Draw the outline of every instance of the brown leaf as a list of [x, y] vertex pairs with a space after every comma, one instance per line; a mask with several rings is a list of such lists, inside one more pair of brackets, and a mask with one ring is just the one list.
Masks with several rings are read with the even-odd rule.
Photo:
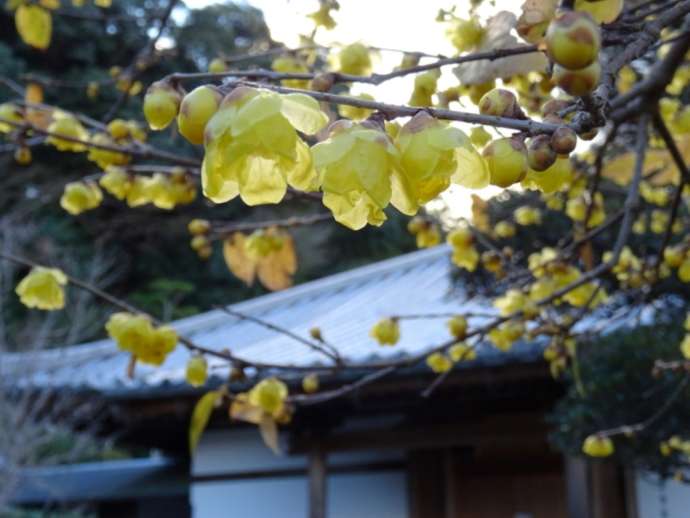
[[292, 275], [296, 272], [297, 266], [297, 259], [293, 239], [289, 234], [281, 233], [283, 244], [279, 250], [270, 254], [258, 262], [257, 267], [257, 274], [260, 281], [266, 288], [272, 291], [278, 291], [292, 286]]
[[241, 233], [237, 232], [225, 240], [223, 247], [223, 255], [227, 266], [233, 274], [248, 285], [252, 285], [254, 281], [256, 273], [256, 265], [254, 261], [246, 255], [244, 244], [245, 236]]

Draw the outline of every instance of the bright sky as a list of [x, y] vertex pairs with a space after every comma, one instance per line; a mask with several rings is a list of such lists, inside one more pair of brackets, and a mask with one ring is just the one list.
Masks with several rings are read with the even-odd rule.
[[[435, 21], [439, 9], [458, 5], [457, 14], [465, 15], [469, 0], [353, 0], [340, 0], [340, 11], [331, 12], [338, 25], [331, 31], [319, 29], [316, 39], [318, 43], [326, 45], [337, 43], [346, 44], [359, 41], [372, 46], [450, 55], [455, 51], [445, 36], [443, 26]], [[314, 24], [306, 15], [317, 10], [318, 0], [239, 0], [262, 10], [273, 39], [294, 48], [299, 45], [299, 35], [311, 33]], [[392, 103], [406, 104], [412, 91], [413, 77], [405, 77], [387, 82], [377, 87], [368, 85], [354, 86], [352, 92], [356, 94], [366, 92]], [[448, 206], [451, 217], [465, 217], [470, 215], [470, 190], [454, 186], [441, 196]], [[375, 71], [389, 71], [400, 63], [402, 54], [382, 51], [375, 61]], [[524, 0], [501, 0], [502, 9], [517, 10]], [[185, 0], [188, 7], [197, 8], [217, 2], [210, 0]], [[444, 88], [455, 83], [447, 70], [439, 83], [439, 88]], [[483, 196], [491, 196], [499, 190], [491, 187], [477, 193]]]

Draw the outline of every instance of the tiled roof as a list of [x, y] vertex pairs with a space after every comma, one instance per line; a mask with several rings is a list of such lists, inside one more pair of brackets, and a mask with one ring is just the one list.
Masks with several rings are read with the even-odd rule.
[[[445, 245], [415, 252], [306, 283], [283, 291], [262, 296], [229, 306], [237, 311], [264, 319], [307, 337], [309, 329], [318, 325], [328, 341], [336, 346], [346, 361], [353, 363], [398, 357], [418, 353], [449, 338], [443, 319], [405, 320], [401, 322], [401, 340], [395, 347], [381, 347], [369, 337], [369, 329], [379, 318], [395, 314], [490, 312], [492, 307], [485, 301], [468, 301], [452, 280], [449, 250]], [[90, 390], [107, 393], [139, 392], [183, 385], [185, 365], [189, 355], [184, 347], [179, 346], [159, 368], [138, 364], [133, 379], [127, 376], [128, 354], [118, 350], [112, 339], [37, 352], [3, 356], [0, 360], [0, 376], [6, 379], [24, 374], [23, 379], [38, 385]], [[316, 367], [324, 364], [324, 357], [306, 346], [251, 322], [238, 320], [219, 310], [214, 310], [172, 323], [179, 332], [201, 345], [219, 350], [228, 348], [245, 359]], [[503, 353], [487, 345], [480, 345], [475, 365], [536, 360], [541, 353], [537, 344], [520, 344], [509, 353]], [[209, 362], [213, 373], [225, 378], [227, 366], [222, 360], [210, 358]], [[472, 323], [480, 323], [481, 318], [477, 317]]]

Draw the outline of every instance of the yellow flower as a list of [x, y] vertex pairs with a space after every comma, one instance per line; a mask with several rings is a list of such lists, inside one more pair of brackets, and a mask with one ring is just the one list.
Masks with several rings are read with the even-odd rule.
[[399, 325], [398, 321], [390, 318], [386, 318], [379, 321], [373, 326], [370, 332], [370, 336], [379, 342], [380, 345], [394, 345], [399, 341], [400, 333]]
[[514, 215], [515, 221], [522, 226], [541, 224], [541, 212], [539, 209], [532, 207], [524, 206], [520, 207], [514, 211]]
[[197, 387], [206, 384], [208, 367], [206, 359], [200, 355], [194, 355], [188, 360], [186, 368], [186, 382], [192, 386]]
[[685, 336], [680, 345], [680, 348], [683, 355], [686, 359], [690, 359], [690, 335], [685, 335]]
[[508, 321], [493, 329], [489, 333], [489, 338], [496, 348], [504, 352], [510, 350], [514, 342], [521, 338], [525, 331], [524, 324], [518, 321]]
[[612, 440], [608, 437], [597, 435], [590, 435], [585, 440], [582, 447], [582, 451], [587, 455], [593, 457], [606, 457], [612, 455], [614, 452], [614, 446]]
[[337, 2], [329, 3], [331, 2], [321, 2], [318, 10], [308, 15], [314, 22], [316, 26], [321, 26], [328, 30], [334, 29], [336, 23], [332, 17], [330, 11], [339, 8]]
[[310, 150], [298, 136], [296, 130], [310, 135], [322, 129], [329, 121], [314, 99], [301, 94], [280, 95], [272, 92], [241, 87], [234, 90], [225, 97], [219, 110], [207, 124], [205, 146], [206, 151], [202, 168], [202, 183], [205, 196], [217, 203], [228, 201], [239, 195], [247, 205], [281, 202], [289, 185], [304, 192], [318, 189], [318, 178], [313, 168]]
[[178, 338], [175, 330], [168, 326], [154, 327], [149, 318], [143, 315], [138, 315], [125, 312], [112, 314], [105, 326], [110, 337], [116, 341], [119, 348], [132, 354], [139, 360], [146, 364], [161, 365], [169, 353], [173, 351], [176, 346]]
[[99, 179], [99, 183], [102, 188], [119, 200], [125, 199], [132, 183], [129, 175], [122, 168], [115, 166], [109, 166], [106, 170], [103, 176]]
[[317, 374], [312, 373], [305, 376], [302, 380], [302, 387], [304, 392], [308, 394], [314, 393], [314, 392], [318, 391], [319, 387], [319, 379]]
[[248, 394], [248, 399], [250, 404], [261, 409], [268, 414], [276, 417], [283, 413], [285, 402], [288, 395], [288, 389], [286, 384], [277, 378], [268, 378], [261, 381], [250, 390]]
[[472, 16], [469, 20], [458, 19], [454, 19], [451, 25], [447, 30], [447, 35], [453, 45], [459, 52], [463, 52], [471, 50], [480, 44], [484, 36], [484, 30], [476, 16]]
[[[86, 146], [83, 142], [89, 141], [89, 135], [86, 129], [82, 125], [74, 116], [61, 112], [57, 112], [54, 116], [53, 122], [48, 126], [47, 131], [53, 135], [49, 136], [47, 141], [52, 144], [60, 151], [65, 151], [82, 152], [86, 150]], [[61, 136], [77, 140], [81, 142], [77, 142], [60, 138]]]
[[494, 305], [499, 311], [501, 316], [508, 316], [516, 312], [520, 311], [524, 312], [525, 316], [529, 318], [534, 316], [538, 313], [538, 309], [532, 300], [525, 294], [519, 290], [515, 289], [510, 289], [501, 297], [494, 300]]
[[[399, 175], [399, 154], [387, 135], [368, 123], [355, 124], [349, 121], [341, 120], [332, 125], [329, 138], [313, 147], [314, 164], [318, 172], [324, 193], [323, 198], [324, 205], [331, 210], [336, 221], [354, 230], [364, 227], [368, 223], [379, 227], [386, 218], [383, 210], [391, 200], [393, 192], [392, 181], [393, 175]], [[395, 206], [404, 213], [411, 214], [402, 207]]]
[[393, 175], [393, 204], [406, 214], [415, 214], [420, 206], [431, 200], [449, 187], [451, 180], [466, 187], [475, 188], [485, 187], [489, 181], [489, 173], [485, 161], [475, 150], [467, 136], [460, 130], [438, 121], [425, 112], [419, 112], [403, 127], [394, 141], [400, 152], [400, 174]]
[[479, 261], [480, 256], [473, 244], [474, 239], [471, 231], [467, 226], [462, 226], [455, 229], [448, 234], [446, 240], [449, 245], [453, 248], [453, 251], [451, 259], [454, 264], [469, 271], [474, 271]]
[[371, 72], [372, 64], [368, 48], [360, 43], [355, 43], [344, 47], [338, 55], [338, 61], [339, 71], [346, 74], [365, 76]]
[[[274, 60], [271, 67], [274, 71], [282, 73], [308, 73], [309, 69], [305, 63], [299, 59], [291, 56], [281, 56]], [[282, 84], [290, 88], [306, 89], [309, 85], [309, 80], [295, 79], [286, 79], [281, 81]]]
[[529, 168], [527, 174], [521, 183], [523, 188], [531, 190], [537, 190], [548, 194], [560, 191], [568, 187], [572, 179], [573, 173], [572, 165], [569, 158], [565, 157], [559, 157], [550, 167], [545, 170], [540, 172], [530, 169]]
[[[373, 112], [373, 110], [365, 108], [346, 105], [338, 105], [338, 113], [342, 116], [340, 117], [348, 118], [355, 121], [361, 121], [367, 119]], [[367, 93], [363, 93], [352, 97], [354, 98], [369, 101], [375, 101], [374, 97]]]
[[[131, 155], [121, 152], [94, 146], [89, 148], [87, 159], [97, 164], [103, 171], [112, 165], [125, 165], [131, 161]], [[90, 141], [98, 146], [118, 146], [107, 133], [97, 133], [91, 137]]]
[[[587, 203], [582, 195], [569, 200], [566, 206], [566, 214], [575, 221], [583, 222], [587, 214]], [[604, 201], [601, 192], [595, 193], [593, 204], [586, 227], [590, 228], [600, 225], [605, 220]]]
[[441, 235], [438, 226], [434, 225], [428, 225], [415, 234], [417, 248], [428, 248], [433, 247], [439, 244], [441, 240]]
[[110, 337], [114, 339], [120, 349], [133, 353], [144, 343], [150, 341], [153, 329], [150, 319], [142, 315], [137, 315], [125, 312], [119, 312], [111, 315], [105, 327]]
[[449, 357], [442, 353], [438, 352], [433, 353], [426, 358], [426, 362], [429, 367], [433, 372], [437, 373], [441, 373], [446, 372], [452, 369], [453, 364]]
[[514, 236], [516, 232], [515, 225], [507, 221], [500, 221], [496, 223], [494, 231], [497, 237], [506, 239]]
[[465, 338], [468, 326], [468, 323], [465, 317], [461, 315], [457, 315], [448, 320], [446, 324], [448, 328], [451, 335], [455, 338], [459, 340]]
[[449, 350], [449, 356], [453, 362], [466, 361], [470, 361], [475, 360], [477, 356], [475, 349], [464, 342], [460, 342], [451, 346]]
[[[11, 103], [2, 103], [0, 106], [0, 119], [12, 122], [19, 123], [23, 121], [22, 113], [18, 107]], [[13, 131], [17, 128], [15, 126], [6, 122], [0, 122], [0, 133], [8, 133]]]
[[437, 82], [440, 75], [439, 70], [432, 70], [416, 75], [414, 81], [414, 89], [408, 104], [412, 106], [427, 107], [433, 105], [432, 96], [437, 91]]
[[103, 196], [101, 190], [95, 183], [89, 181], [87, 182], [71, 182], [66, 185], [63, 194], [60, 199], [60, 204], [62, 208], [72, 215], [77, 215], [83, 212], [94, 208], [100, 205]]
[[15, 291], [24, 305], [30, 308], [35, 308], [43, 310], [52, 310], [63, 309], [65, 302], [64, 286], [67, 284], [68, 279], [62, 271], [54, 268], [34, 267], [27, 276], [23, 278], [17, 286]]

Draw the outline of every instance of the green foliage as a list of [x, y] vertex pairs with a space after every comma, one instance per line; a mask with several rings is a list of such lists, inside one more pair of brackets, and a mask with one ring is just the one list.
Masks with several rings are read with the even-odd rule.
[[690, 427], [690, 387], [686, 387], [668, 410], [659, 416], [659, 411], [677, 389], [682, 379], [680, 374], [666, 373], [655, 376], [653, 370], [655, 360], [681, 360], [679, 345], [683, 335], [681, 324], [685, 313], [666, 302], [666, 315], [663, 320], [628, 331], [620, 331], [578, 346], [579, 367], [582, 384], [580, 389], [571, 375], [566, 378], [567, 390], [548, 419], [555, 426], [550, 438], [556, 447], [572, 455], [581, 455], [581, 446], [585, 437], [600, 430], [639, 423], [658, 415], [652, 426], [630, 437], [619, 436], [614, 439], [616, 457], [619, 461], [668, 475], [677, 467], [687, 463], [677, 454], [666, 456], [660, 455], [659, 444], [675, 435], [685, 438]]

